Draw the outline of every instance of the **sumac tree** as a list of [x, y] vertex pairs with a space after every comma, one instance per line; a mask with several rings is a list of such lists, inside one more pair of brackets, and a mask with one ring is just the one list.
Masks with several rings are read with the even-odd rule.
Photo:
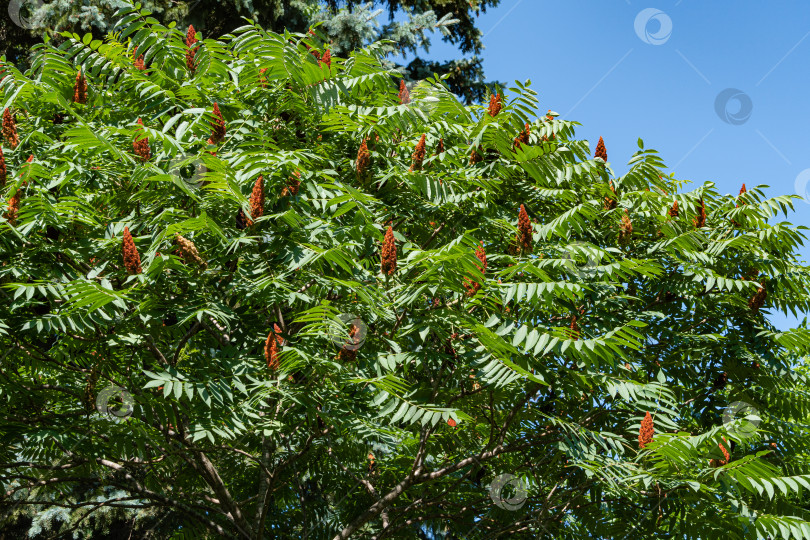
[[776, 217], [792, 209], [792, 196], [766, 198], [761, 187], [723, 196], [710, 183], [686, 187], [642, 141], [623, 175], [615, 175], [608, 163], [609, 140], [596, 151], [575, 137], [576, 122], [537, 112], [538, 99], [526, 83], [504, 90], [486, 106], [463, 106], [436, 77], [423, 80], [403, 100], [397, 72], [385, 68], [379, 46], [327, 58], [328, 45], [312, 34], [275, 34], [248, 24], [219, 40], [155, 22], [145, 11], [123, 10], [112, 38], [103, 42], [68, 35], [60, 46], [42, 45], [25, 74], [7, 64], [1, 81], [4, 138], [0, 267], [0, 481], [2, 528], [94, 536], [116, 524], [138, 537], [182, 535], [241, 538], [623, 538], [808, 537], [805, 488], [809, 488], [806, 378], [795, 371], [810, 343], [806, 328], [779, 332], [767, 319], [771, 310], [808, 311], [808, 270], [795, 256], [803, 232]]

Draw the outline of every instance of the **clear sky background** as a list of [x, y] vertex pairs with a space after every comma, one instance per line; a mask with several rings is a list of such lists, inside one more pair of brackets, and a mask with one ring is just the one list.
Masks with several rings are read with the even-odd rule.
[[[590, 141], [592, 150], [600, 135], [605, 139], [610, 164], [618, 176], [623, 174], [641, 136], [647, 148], [655, 148], [678, 178], [698, 183], [713, 181], [721, 193], [737, 194], [743, 181], [749, 187], [766, 184], [768, 196], [796, 193], [805, 197], [810, 175], [810, 1], [761, 1], [711, 2], [695, 0], [663, 0], [653, 4], [637, 0], [585, 1], [503, 0], [500, 6], [479, 17], [478, 26], [484, 35], [484, 68], [487, 79], [505, 82], [530, 79], [539, 95], [541, 110], [552, 109], [567, 119], [582, 123], [576, 134]], [[443, 43], [437, 33], [427, 58], [444, 59], [458, 57], [457, 48]], [[791, 223], [810, 226], [810, 204], [797, 199], [794, 213], [787, 218]], [[783, 330], [798, 323], [796, 318], [773, 312], [771, 320]], [[722, 104], [718, 115], [716, 97], [729, 87], [740, 91]], [[802, 250], [802, 259], [809, 260], [810, 249]]]

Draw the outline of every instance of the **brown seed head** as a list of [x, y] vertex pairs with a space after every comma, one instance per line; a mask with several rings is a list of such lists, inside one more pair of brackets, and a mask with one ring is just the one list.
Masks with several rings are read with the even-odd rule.
[[81, 104], [86, 104], [87, 100], [87, 83], [85, 78], [80, 69], [76, 76], [74, 87], [74, 93], [73, 102]]
[[491, 96], [489, 105], [488, 109], [488, 113], [491, 117], [495, 117], [499, 113], [502, 108], [502, 97], [500, 93]]
[[519, 250], [524, 254], [531, 253], [533, 241], [533, 230], [531, 222], [523, 204], [521, 204], [519, 209], [518, 228], [517, 242]]
[[[730, 453], [729, 452], [722, 443], [719, 443], [719, 447], [724, 455], [724, 459], [720, 461], [720, 465], [725, 465], [729, 463], [731, 459]], [[728, 443], [727, 439], [723, 436], [723, 441], [727, 443]]]
[[19, 144], [19, 139], [15, 119], [8, 108], [5, 108], [3, 115], [3, 124], [2, 129], [3, 137], [12, 149], [16, 149]]
[[294, 174], [289, 177], [288, 181], [287, 186], [282, 189], [281, 197], [285, 196], [290, 195], [296, 196], [299, 192], [300, 186], [300, 171], [295, 171]]
[[528, 144], [530, 135], [530, 124], [526, 122], [524, 130], [520, 132], [514, 141], [514, 145], [516, 149], [520, 149], [522, 144]]
[[200, 256], [194, 243], [178, 234], [176, 234], [175, 240], [178, 246], [180, 257], [187, 263], [191, 261], [194, 262], [203, 268], [207, 268], [207, 264]]
[[578, 340], [578, 339], [580, 332], [577, 322], [577, 316], [573, 314], [571, 321], [570, 328], [571, 334], [574, 340]]
[[625, 210], [625, 214], [622, 216], [620, 225], [619, 236], [619, 243], [623, 245], [627, 244], [632, 240], [633, 230], [632, 222], [631, 221]]
[[645, 448], [653, 439], [654, 433], [653, 420], [650, 413], [648, 411], [641, 423], [638, 439], [640, 449]]
[[319, 60], [319, 66], [326, 65], [327, 69], [331, 69], [331, 54], [330, 49], [326, 49], [323, 55]]
[[274, 371], [278, 369], [280, 362], [278, 357], [283, 343], [283, 339], [281, 336], [281, 330], [278, 324], [274, 324], [273, 330], [269, 333], [265, 343], [264, 352], [268, 368]]
[[139, 57], [135, 57], [136, 51], [133, 50], [133, 55], [132, 57], [135, 68], [142, 71], [146, 69], [146, 67], [144, 61], [144, 56], [142, 53]]
[[122, 249], [124, 265], [129, 275], [141, 274], [142, 270], [140, 257], [129, 230], [126, 226], [123, 233]]
[[473, 149], [470, 156], [470, 165], [473, 165], [478, 163], [482, 161], [483, 157], [479, 151], [480, 150], [482, 150], [480, 145], [478, 149]]
[[405, 79], [401, 79], [399, 89], [398, 96], [401, 104], [409, 104], [411, 100], [410, 99], [410, 95], [404, 80]]
[[765, 281], [760, 282], [760, 287], [757, 291], [750, 299], [748, 305], [751, 310], [756, 313], [763, 307], [767, 298], [767, 292], [766, 285]]
[[393, 275], [396, 270], [397, 264], [397, 249], [392, 227], [390, 225], [385, 234], [382, 246], [381, 255], [381, 270], [384, 275]]
[[426, 153], [426, 135], [423, 133], [420, 139], [415, 148], [415, 150], [412, 156], [412, 164], [409, 170], [412, 171], [418, 170], [422, 170], [423, 161]]
[[20, 187], [11, 198], [9, 201], [8, 210], [6, 214], [6, 218], [11, 225], [15, 225], [18, 215], [22, 192], [22, 187]]
[[250, 210], [252, 219], [248, 219], [247, 222], [248, 226], [253, 225], [253, 220], [262, 217], [264, 209], [263, 177], [260, 175], [257, 179], [253, 187], [250, 199]]
[[676, 199], [668, 212], [668, 215], [673, 218], [677, 218], [679, 214], [679, 212], [678, 203]]
[[[483, 246], [483, 241], [481, 245], [476, 249], [475, 254], [481, 264], [476, 266], [482, 273], [486, 273], [487, 263], [486, 253]], [[480, 283], [469, 278], [465, 277], [463, 283], [464, 286], [467, 290], [467, 296], [473, 296], [480, 288]]]
[[743, 196], [747, 191], [745, 183], [743, 183], [740, 190], [737, 198], [738, 202], [734, 207], [738, 207], [741, 203], [741, 205], [745, 205], [747, 204], [744, 199]]
[[[616, 208], [617, 202], [615, 198], [609, 196], [604, 198], [603, 206], [604, 210], [612, 210]], [[615, 188], [610, 180], [609, 185], [612, 192], [616, 194]]]
[[222, 115], [217, 103], [215, 101], [212, 112], [213, 118], [211, 125], [212, 130], [210, 139], [213, 144], [217, 144], [225, 138], [226, 134], [226, 126]]
[[594, 158], [601, 158], [605, 162], [607, 162], [607, 154], [605, 144], [603, 138], [600, 136], [598, 143], [596, 148]]
[[[148, 161], [151, 157], [151, 152], [148, 137], [138, 138], [137, 137], [140, 137], [140, 128], [136, 134], [136, 139], [133, 143], [134, 153], [139, 156], [141, 161], [144, 162]], [[142, 118], [138, 118], [137, 123], [142, 126], [143, 126]]]
[[367, 146], [367, 139], [364, 139], [362, 142], [358, 151], [356, 164], [357, 178], [363, 186], [367, 185], [371, 176], [371, 155]]
[[440, 138], [439, 142], [437, 146], [436, 155], [438, 155], [444, 152], [445, 150], [444, 144], [443, 142], [443, 138]]
[[186, 55], [186, 64], [188, 69], [193, 73], [195, 70], [195, 63], [196, 49], [200, 46], [194, 46], [198, 41], [196, 37], [196, 32], [193, 25], [189, 25], [185, 41], [187, 48], [185, 55]]
[[706, 218], [705, 203], [701, 197], [697, 210], [697, 215], [693, 219], [693, 223], [696, 228], [703, 228], [706, 224]]

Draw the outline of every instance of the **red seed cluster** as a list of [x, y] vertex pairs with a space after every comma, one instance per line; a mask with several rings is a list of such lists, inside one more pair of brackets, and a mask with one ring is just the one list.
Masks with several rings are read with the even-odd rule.
[[392, 227], [389, 226], [385, 234], [382, 246], [381, 255], [381, 270], [384, 275], [393, 275], [397, 267], [397, 249]]
[[745, 183], [743, 183], [739, 192], [738, 197], [738, 203], [734, 205], [737, 207], [741, 204], [744, 205], [748, 204], [744, 201], [743, 195], [748, 192], [747, 191]]
[[526, 122], [524, 130], [520, 132], [514, 141], [514, 145], [516, 149], [520, 149], [522, 144], [528, 144], [530, 135], [530, 124]]
[[477, 148], [479, 149], [473, 149], [470, 156], [470, 165], [474, 165], [482, 161], [483, 157], [480, 151], [481, 147]]
[[600, 136], [598, 143], [596, 148], [594, 158], [601, 158], [605, 162], [607, 162], [607, 154], [605, 144], [603, 138]]
[[623, 245], [627, 244], [632, 240], [633, 230], [632, 222], [631, 221], [625, 210], [625, 214], [622, 216], [620, 225], [619, 236], [619, 243]]
[[401, 104], [409, 104], [411, 100], [410, 101], [410, 96], [409, 91], [403, 79], [400, 79], [400, 85], [398, 95]]
[[679, 213], [678, 202], [676, 201], [678, 200], [674, 201], [672, 206], [668, 212], [668, 215], [673, 218], [674, 218], [678, 217]]
[[146, 67], [144, 61], [144, 55], [142, 54], [136, 58], [135, 53], [137, 52], [133, 51], [133, 61], [134, 65], [137, 69], [142, 71], [146, 69]]
[[9, 201], [8, 210], [6, 214], [6, 218], [11, 225], [15, 225], [18, 215], [22, 192], [22, 187], [20, 187], [12, 197]]
[[355, 347], [349, 348], [342, 348], [338, 355], [338, 360], [345, 362], [352, 362], [356, 360], [357, 354], [357, 350], [356, 346], [358, 345], [360, 340], [356, 335], [359, 329], [355, 325], [351, 324], [349, 332], [350, 343]]
[[299, 193], [300, 185], [300, 171], [295, 171], [295, 173], [289, 177], [287, 185], [282, 189], [281, 196], [283, 197], [289, 195], [295, 196]]
[[[149, 141], [147, 137], [137, 138], [133, 143], [134, 153], [139, 156], [142, 162], [147, 162], [151, 157], [151, 152], [149, 144]], [[142, 126], [143, 126], [142, 118], [138, 118], [137, 123]], [[139, 128], [138, 132], [142, 131]], [[140, 137], [140, 134], [136, 136]]]
[[[481, 263], [480, 265], [476, 265], [479, 270], [483, 273], [486, 273], [487, 263], [486, 253], [483, 246], [483, 241], [480, 246], [476, 249], [475, 254]], [[480, 283], [469, 278], [465, 277], [463, 283], [464, 287], [467, 289], [467, 296], [473, 296], [480, 288]]]
[[702, 198], [699, 201], [699, 202], [697, 215], [693, 218], [693, 223], [696, 228], [701, 228], [705, 226], [707, 217], [705, 209], [705, 204]]
[[502, 107], [502, 97], [500, 93], [491, 96], [488, 109], [488, 113], [491, 117], [495, 117], [501, 111]]
[[767, 298], [767, 292], [766, 285], [764, 281], [760, 282], [760, 287], [754, 295], [750, 298], [748, 305], [751, 310], [756, 313], [763, 307]]
[[326, 49], [323, 55], [319, 60], [319, 66], [321, 66], [326, 65], [327, 69], [331, 69], [331, 54], [330, 49]]
[[[720, 462], [721, 465], [725, 465], [729, 463], [731, 459], [730, 453], [729, 452], [722, 443], [719, 443], [719, 447], [724, 455], [724, 459]], [[727, 443], [728, 443], [727, 439], [723, 436], [723, 441]]]
[[129, 275], [139, 274], [142, 272], [141, 265], [141, 259], [129, 230], [128, 227], [124, 227], [122, 247], [124, 265]]
[[639, 447], [641, 449], [645, 448], [653, 439], [654, 434], [653, 421], [651, 415], [648, 411], [641, 423], [638, 437]]
[[444, 152], [445, 151], [445, 147], [443, 142], [443, 138], [440, 138], [436, 151], [436, 155], [438, 155]]
[[367, 145], [367, 139], [364, 139], [362, 142], [358, 151], [356, 165], [357, 177], [361, 184], [366, 185], [371, 175], [371, 155]]
[[81, 70], [79, 70], [76, 76], [74, 87], [74, 93], [73, 102], [80, 104], [86, 104], [87, 100], [87, 83], [85, 78]]
[[[609, 196], [604, 198], [603, 206], [604, 210], [614, 210], [617, 206], [617, 202], [615, 198]], [[609, 186], [614, 195], [617, 194], [614, 187], [612, 181], [609, 184]]]
[[264, 209], [264, 203], [263, 176], [260, 175], [255, 182], [252, 191], [249, 203], [250, 205], [250, 211], [252, 219], [247, 219], [246, 221], [248, 226], [253, 226], [253, 220], [257, 219], [263, 215]]
[[578, 340], [580, 333], [579, 327], [577, 321], [577, 316], [573, 314], [572, 319], [570, 325], [570, 331], [573, 338], [573, 340]]
[[212, 114], [214, 118], [213, 119], [211, 125], [212, 132], [209, 141], [213, 144], [217, 144], [225, 138], [226, 134], [226, 126], [222, 115], [217, 103], [215, 101], [213, 108]]
[[422, 170], [423, 161], [425, 157], [426, 151], [426, 135], [423, 133], [420, 139], [415, 148], [415, 150], [412, 156], [412, 162], [411, 166], [409, 170], [414, 171]]
[[267, 70], [267, 68], [260, 68], [259, 73], [259, 83], [262, 87], [263, 88], [267, 88], [267, 80], [265, 74]]
[[533, 230], [531, 222], [523, 204], [521, 204], [519, 209], [518, 228], [517, 242], [519, 250], [524, 254], [532, 252], [533, 236]]
[[194, 243], [178, 234], [176, 234], [175, 241], [177, 243], [179, 250], [179, 256], [187, 263], [191, 261], [206, 269], [207, 264], [200, 256]]
[[15, 119], [8, 108], [5, 108], [3, 115], [3, 124], [2, 129], [3, 137], [12, 149], [15, 149], [19, 144], [19, 139]]
[[269, 333], [265, 343], [264, 352], [266, 361], [268, 368], [274, 371], [279, 368], [280, 362], [278, 357], [283, 343], [283, 339], [281, 336], [281, 328], [275, 323], [273, 330]]
[[196, 32], [193, 25], [189, 25], [185, 42], [187, 47], [186, 53], [186, 64], [188, 69], [193, 73], [195, 70], [195, 59], [197, 46], [194, 45], [198, 42], [196, 36]]

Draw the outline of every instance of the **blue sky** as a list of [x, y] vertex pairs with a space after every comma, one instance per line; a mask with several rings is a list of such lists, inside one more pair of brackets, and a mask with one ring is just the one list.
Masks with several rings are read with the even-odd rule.
[[[699, 183], [713, 181], [720, 192], [737, 194], [743, 181], [749, 187], [766, 183], [768, 196], [797, 193], [796, 180], [803, 186], [810, 177], [810, 153], [810, 87], [810, 3], [797, 1], [766, 2], [709, 2], [694, 0], [670, 0], [651, 4], [637, 0], [550, 2], [538, 0], [503, 0], [500, 6], [479, 17], [477, 24], [484, 34], [484, 67], [487, 78], [507, 82], [530, 79], [539, 95], [542, 110], [551, 109], [568, 119], [582, 123], [577, 136], [590, 140], [592, 149], [600, 136], [604, 137], [611, 165], [617, 174], [623, 174], [641, 136], [647, 148], [656, 148], [677, 178]], [[436, 34], [428, 58], [448, 59], [458, 55], [457, 48], [443, 43]], [[787, 218], [791, 223], [810, 226], [810, 204], [797, 200], [795, 213]], [[719, 111], [734, 123], [725, 122], [716, 111], [717, 96], [729, 88], [740, 90]], [[773, 313], [772, 321], [782, 329], [795, 324], [794, 317]], [[647, 8], [654, 8], [641, 15], [637, 34], [635, 20]], [[806, 261], [810, 249], [804, 249], [802, 255]]]

